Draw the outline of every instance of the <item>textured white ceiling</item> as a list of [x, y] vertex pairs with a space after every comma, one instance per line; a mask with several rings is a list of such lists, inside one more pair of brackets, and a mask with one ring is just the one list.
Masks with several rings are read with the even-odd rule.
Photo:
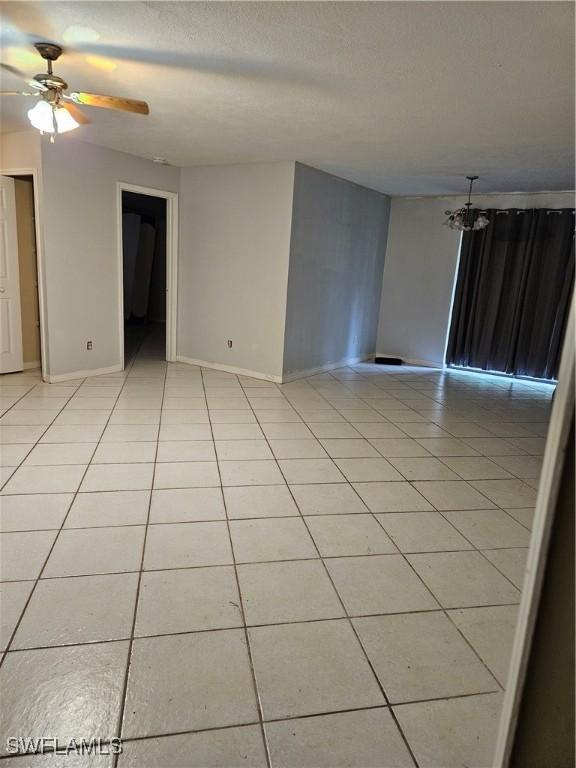
[[[75, 40], [79, 52], [66, 54], [54, 69], [76, 89], [146, 99], [152, 108], [150, 118], [90, 109], [93, 125], [79, 129], [77, 138], [146, 157], [164, 156], [175, 166], [296, 159], [391, 194], [437, 194], [463, 191], [467, 172], [481, 175], [478, 192], [574, 188], [574, 5], [568, 2], [48, 2], [3, 4], [9, 22], [4, 25], [3, 60], [25, 68], [31, 74], [42, 70], [27, 47], [32, 39]], [[4, 130], [27, 128], [25, 99], [5, 97], [1, 102]], [[2, 77], [4, 90], [17, 84], [10, 75]]]

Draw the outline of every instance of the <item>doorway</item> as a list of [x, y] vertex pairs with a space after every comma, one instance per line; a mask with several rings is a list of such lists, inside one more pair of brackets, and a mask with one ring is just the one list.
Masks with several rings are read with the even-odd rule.
[[177, 195], [173, 193], [118, 183], [119, 254], [120, 342], [122, 352], [121, 357], [125, 368], [143, 343], [157, 356], [170, 361], [175, 360], [176, 266], [177, 234], [176, 207]]
[[39, 274], [37, 256], [36, 217], [36, 204], [34, 178], [32, 174], [8, 173], [2, 176], [2, 226], [4, 233], [2, 240], [2, 264], [1, 277], [2, 341], [0, 363], [0, 373], [9, 373], [40, 368], [43, 364], [39, 299]]

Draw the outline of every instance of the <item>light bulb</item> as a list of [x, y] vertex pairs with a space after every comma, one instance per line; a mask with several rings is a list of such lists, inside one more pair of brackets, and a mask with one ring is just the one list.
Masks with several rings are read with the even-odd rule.
[[52, 107], [47, 101], [41, 100], [32, 108], [28, 112], [28, 117], [32, 125], [39, 130], [43, 132], [50, 133], [56, 132], [56, 126]]
[[79, 124], [65, 107], [56, 107], [54, 110], [54, 114], [58, 133], [64, 133], [79, 127]]

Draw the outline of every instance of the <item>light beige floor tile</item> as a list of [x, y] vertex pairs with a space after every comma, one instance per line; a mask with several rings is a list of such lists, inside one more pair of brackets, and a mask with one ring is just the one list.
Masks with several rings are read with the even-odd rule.
[[215, 442], [216, 452], [219, 460], [246, 460], [273, 459], [274, 457], [266, 440], [261, 439], [259, 440], [219, 440]]
[[197, 441], [167, 441], [158, 443], [158, 451], [156, 457], [156, 461], [161, 463], [168, 462], [210, 461], [216, 461], [216, 455], [212, 441], [202, 440]]
[[193, 462], [174, 462], [158, 463], [155, 468], [154, 481], [154, 489], [200, 488], [220, 487], [220, 477], [217, 462], [191, 461]]
[[279, 460], [279, 465], [284, 476], [289, 484], [295, 484], [336, 483], [340, 481], [344, 481], [344, 477], [339, 470], [335, 463], [330, 459], [289, 459]]
[[493, 459], [498, 465], [508, 471], [508, 473], [520, 478], [539, 478], [542, 465], [542, 456], [501, 456]]
[[144, 490], [151, 489], [154, 470], [154, 463], [141, 463], [135, 464], [126, 463], [122, 464], [93, 464], [88, 467], [80, 488], [81, 492], [128, 490]]
[[515, 519], [531, 531], [535, 512], [535, 508], [531, 507], [527, 508], [516, 508], [512, 509], [506, 508], [505, 511], [509, 514]]
[[23, 532], [8, 532], [0, 534], [0, 581], [12, 581], [34, 579], [38, 577], [57, 534], [57, 531], [27, 531]]
[[482, 481], [475, 481], [471, 484], [494, 503], [503, 508], [513, 508], [517, 507], [521, 508], [535, 505], [537, 495], [536, 491], [521, 480], [486, 480]]
[[235, 574], [232, 566], [146, 572], [142, 576], [136, 620], [135, 635], [140, 636], [240, 627], [243, 623]]
[[[128, 641], [114, 642], [8, 653], [0, 672], [0, 686], [3, 693], [3, 705], [0, 720], [0, 749], [6, 754], [7, 737], [14, 734], [25, 733], [57, 734], [59, 740], [64, 743], [71, 739], [109, 738], [110, 724], [116, 722], [119, 716], [129, 645]], [[74, 702], [74, 706], [62, 706], [62, 702]]]
[[65, 528], [77, 528], [106, 526], [141, 525], [145, 524], [147, 519], [150, 496], [150, 491], [146, 490], [136, 491], [113, 491], [82, 493], [76, 495], [65, 524]]
[[45, 426], [8, 425], [7, 425], [0, 425], [0, 444], [35, 443], [42, 435], [47, 430]]
[[149, 570], [231, 564], [233, 560], [226, 523], [222, 522], [198, 522], [196, 523], [182, 523], [150, 526], [148, 531], [144, 561], [144, 569]]
[[284, 478], [275, 460], [244, 460], [242, 461], [219, 461], [219, 468], [223, 486], [275, 485], [282, 484], [285, 482]]
[[123, 728], [123, 734], [128, 737], [210, 728], [256, 722], [258, 717], [255, 696], [244, 631], [239, 629], [149, 638], [136, 638], [133, 647]]
[[150, 509], [150, 523], [198, 522], [202, 521], [221, 520], [226, 518], [221, 488], [182, 488], [180, 489], [173, 489], [153, 490]]
[[136, 601], [138, 576], [135, 572], [123, 574], [87, 576], [72, 578], [45, 579], [40, 581], [36, 588], [15, 636], [12, 649], [18, 649], [123, 639], [130, 637]]
[[15, 471], [13, 475], [3, 487], [1, 494], [42, 494], [75, 492], [79, 486], [86, 469], [85, 465], [61, 465], [57, 466], [39, 466], [21, 467]]
[[521, 455], [527, 453], [524, 449], [503, 438], [491, 437], [493, 438], [464, 438], [464, 442], [477, 452], [486, 456], [490, 456]]
[[[222, 422], [212, 424], [213, 435], [215, 440], [233, 440], [238, 439], [242, 440], [251, 439], [263, 439], [264, 435], [259, 425], [254, 423], [238, 423], [234, 422], [230, 423]], [[246, 412], [251, 414], [251, 410]]]
[[271, 440], [270, 445], [276, 459], [303, 459], [326, 458], [329, 456], [318, 440], [312, 439], [291, 439], [286, 440]]
[[54, 577], [88, 575], [137, 571], [140, 567], [144, 537], [144, 526], [129, 526], [125, 527], [94, 528], [65, 530], [61, 532], [51, 553], [43, 573], [44, 578]]
[[159, 436], [159, 441], [183, 441], [206, 440], [212, 440], [212, 430], [210, 424], [200, 423], [169, 424], [162, 422], [160, 427]]
[[78, 424], [65, 424], [63, 425], [54, 425], [48, 428], [41, 438], [41, 443], [94, 443], [99, 441], [105, 427], [101, 424], [88, 424], [84, 425]]
[[354, 488], [372, 512], [376, 513], [395, 512], [408, 512], [433, 510], [432, 506], [409, 482], [387, 482], [353, 483]]
[[474, 549], [472, 545], [440, 514], [436, 512], [404, 512], [381, 514], [377, 516], [381, 524], [400, 551], [408, 553], [462, 550]]
[[366, 513], [368, 509], [350, 485], [344, 483], [334, 484], [289, 485], [302, 515], [310, 515]]
[[255, 671], [265, 719], [271, 719], [382, 705], [384, 699], [352, 630], [346, 620], [332, 620], [318, 622], [251, 628], [249, 633]]
[[28, 495], [22, 494], [13, 496], [4, 496], [0, 504], [0, 531], [18, 531], [58, 529], [61, 525], [73, 499], [73, 494], [34, 494]]
[[326, 563], [335, 585], [350, 615], [354, 616], [437, 609], [439, 605], [401, 555], [382, 555], [365, 557], [351, 557], [328, 559]]
[[430, 453], [438, 457], [455, 457], [478, 456], [480, 452], [460, 439], [445, 437], [447, 438], [421, 438], [416, 441]]
[[489, 499], [465, 481], [419, 481], [414, 483], [414, 487], [438, 510], [488, 509], [493, 506]]
[[491, 548], [520, 547], [528, 547], [531, 533], [501, 510], [482, 510], [445, 512], [447, 519], [476, 547], [480, 549]]
[[271, 755], [272, 767], [301, 768], [308, 765], [317, 768], [363, 768], [387, 765], [397, 768], [412, 768], [413, 761], [387, 708], [381, 708], [316, 716], [268, 723], [265, 727]]
[[300, 439], [314, 439], [314, 435], [310, 430], [308, 426], [302, 423], [263, 423], [262, 429], [267, 439], [271, 440]]
[[393, 424], [388, 422], [381, 423], [377, 422], [372, 422], [368, 423], [362, 422], [353, 422], [353, 425], [359, 434], [371, 441], [374, 438], [379, 439], [388, 438], [397, 438], [404, 439], [408, 436], [403, 431]]
[[379, 458], [379, 453], [365, 438], [351, 439], [334, 439], [329, 438], [320, 440], [329, 455], [333, 458]]
[[287, 517], [285, 518], [266, 518], [251, 520], [230, 520], [230, 529], [236, 560], [240, 563], [261, 562], [279, 560], [293, 560], [319, 557], [302, 519]]
[[440, 766], [444, 768], [459, 768], [463, 765], [483, 767], [493, 765], [493, 756], [502, 702], [502, 695], [493, 693], [454, 699], [408, 704], [395, 707], [394, 711], [420, 765], [424, 768]]
[[96, 448], [96, 443], [82, 443], [80, 444], [68, 443], [62, 444], [38, 444], [27, 457], [24, 462], [24, 466], [68, 465], [85, 465], [89, 463]]
[[518, 610], [517, 606], [493, 606], [489, 607], [461, 609], [449, 611], [450, 617], [502, 685], [506, 685], [507, 676], [516, 626]]
[[519, 602], [520, 593], [478, 552], [446, 552], [448, 553], [412, 554], [407, 556], [409, 561], [444, 608], [470, 607], [486, 605], [509, 604]]
[[16, 467], [22, 462], [34, 447], [34, 444], [19, 443], [15, 444], [0, 444], [0, 467]]
[[391, 703], [396, 703], [495, 691], [499, 690], [498, 684], [449, 619], [441, 612], [427, 612], [362, 618], [353, 620], [361, 641]]
[[443, 463], [445, 464], [464, 480], [501, 479], [512, 477], [508, 472], [492, 460], [485, 457], [477, 456], [475, 457], [447, 457], [443, 459]]
[[528, 548], [516, 548], [512, 549], [499, 549], [483, 550], [484, 553], [495, 566], [502, 573], [520, 589], [522, 589], [525, 575], [526, 561], [528, 552]]
[[306, 621], [312, 620], [344, 617], [344, 610], [321, 562], [317, 560], [301, 561], [238, 565], [238, 574], [247, 624], [252, 625]]
[[222, 424], [256, 424], [256, 418], [251, 411], [241, 410], [222, 410], [222, 411], [211, 409], [210, 412], [210, 420], [213, 425]]
[[402, 476], [385, 458], [347, 458], [345, 459], [335, 459], [336, 464], [349, 482], [393, 481], [399, 481], [404, 480]]
[[149, 442], [139, 441], [136, 442], [101, 443], [98, 447], [92, 460], [92, 464], [136, 463], [154, 463], [156, 456], [156, 452], [157, 442]]
[[390, 458], [390, 462], [402, 475], [405, 479], [410, 481], [439, 480], [460, 480], [459, 476], [453, 472], [443, 463], [434, 457], [409, 457], [405, 458]]
[[426, 449], [419, 444], [416, 440], [406, 437], [401, 438], [374, 438], [369, 441], [384, 458], [402, 457], [424, 457], [430, 455]]
[[272, 517], [299, 516], [299, 511], [287, 486], [283, 485], [272, 485], [268, 486], [252, 486], [230, 487], [223, 488], [227, 514], [230, 519]]
[[170, 768], [228, 768], [245, 764], [251, 768], [267, 768], [266, 755], [260, 725], [251, 725], [208, 731], [125, 742], [118, 764], [120, 768], [143, 768], [143, 766], [170, 766]]
[[165, 425], [210, 424], [210, 419], [207, 410], [179, 410], [171, 409], [169, 410], [162, 410], [161, 414], [160, 423]]
[[0, 651], [4, 651], [8, 644], [12, 634], [16, 626], [34, 585], [34, 581], [21, 581], [17, 582], [0, 582]]
[[352, 555], [388, 554], [397, 552], [396, 548], [387, 535], [371, 514], [338, 515], [312, 516], [306, 519], [306, 523], [315, 541], [322, 557], [336, 557]]

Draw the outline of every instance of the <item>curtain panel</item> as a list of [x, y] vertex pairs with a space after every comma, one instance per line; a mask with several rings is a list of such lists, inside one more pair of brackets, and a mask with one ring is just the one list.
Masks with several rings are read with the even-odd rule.
[[486, 213], [490, 223], [486, 230], [463, 232], [446, 363], [455, 365], [548, 379], [556, 379], [574, 283], [575, 256], [574, 251], [574, 235], [575, 217], [573, 209], [489, 209]]

